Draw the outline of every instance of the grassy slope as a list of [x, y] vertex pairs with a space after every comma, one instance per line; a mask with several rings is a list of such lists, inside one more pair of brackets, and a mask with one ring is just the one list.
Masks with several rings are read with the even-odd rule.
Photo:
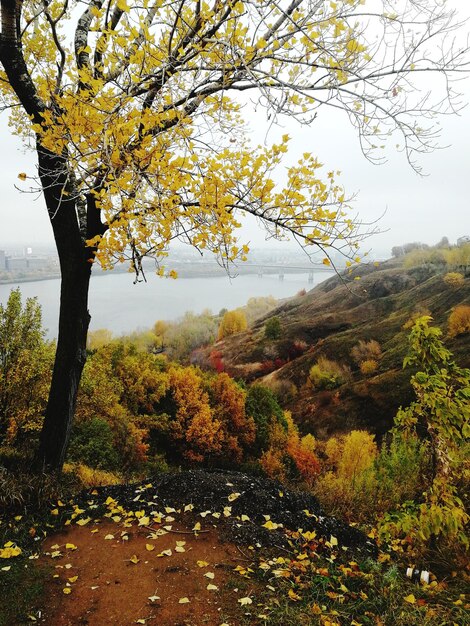
[[[378, 267], [364, 266], [354, 272], [362, 279], [345, 286], [337, 276], [317, 286], [305, 296], [299, 296], [283, 303], [266, 317], [259, 319], [250, 330], [227, 339], [216, 346], [221, 353], [227, 370], [233, 375], [250, 381], [256, 378], [269, 384], [274, 380], [294, 382], [298, 390], [296, 396], [285, 403], [303, 429], [321, 436], [354, 428], [365, 428], [381, 435], [389, 429], [398, 406], [407, 404], [412, 399], [412, 391], [409, 384], [410, 372], [402, 370], [402, 361], [407, 349], [407, 330], [403, 330], [403, 325], [415, 312], [429, 312], [445, 334], [448, 315], [455, 306], [462, 303], [470, 304], [470, 279], [466, 278], [465, 285], [457, 289], [447, 286], [443, 279], [444, 274], [431, 267], [404, 269], [397, 260], [390, 260]], [[321, 355], [348, 365], [353, 369], [353, 381], [334, 391], [315, 392], [307, 382], [309, 369]], [[357, 369], [350, 356], [351, 349], [360, 340], [376, 339], [382, 345], [383, 357], [375, 376], [364, 377]], [[307, 351], [263, 378], [256, 371], [260, 363], [274, 357], [285, 359], [294, 340], [307, 342]], [[470, 334], [446, 341], [461, 366], [470, 366]], [[282, 337], [274, 342], [264, 339], [264, 325], [267, 319], [274, 316], [280, 317]]]

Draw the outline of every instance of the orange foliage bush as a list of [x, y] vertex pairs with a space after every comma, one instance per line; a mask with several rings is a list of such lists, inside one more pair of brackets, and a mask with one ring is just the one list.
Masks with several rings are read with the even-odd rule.
[[365, 361], [371, 360], [375, 361], [379, 361], [382, 355], [381, 345], [377, 341], [373, 340], [367, 341], [361, 340], [351, 349], [351, 355], [356, 364], [360, 365]]
[[172, 367], [169, 372], [171, 395], [177, 407], [175, 417], [170, 423], [169, 432], [172, 439], [180, 445], [184, 457], [193, 462], [201, 462], [211, 456], [221, 452], [223, 436], [221, 422], [213, 417], [208, 395], [202, 388], [202, 381], [193, 367], [180, 368]]
[[210, 385], [210, 392], [215, 417], [222, 425], [224, 437], [223, 448], [223, 454], [228, 461], [241, 462], [244, 454], [244, 450], [254, 443], [256, 434], [254, 418], [246, 415], [245, 406], [246, 392], [237, 385], [235, 381], [226, 374], [222, 373], [212, 379]]
[[459, 305], [452, 311], [448, 319], [448, 333], [449, 337], [453, 337], [470, 332], [470, 306], [466, 305]]

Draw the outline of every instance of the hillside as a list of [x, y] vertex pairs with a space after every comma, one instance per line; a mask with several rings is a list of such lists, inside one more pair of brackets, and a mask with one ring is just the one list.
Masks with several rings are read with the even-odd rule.
[[[405, 269], [399, 260], [393, 259], [378, 266], [368, 265], [356, 269], [352, 275], [361, 279], [347, 282], [336, 276], [322, 283], [306, 294], [288, 300], [259, 320], [247, 331], [227, 338], [215, 346], [227, 372], [250, 383], [255, 380], [274, 389], [303, 431], [323, 437], [335, 432], [349, 431], [353, 428], [364, 428], [381, 436], [389, 429], [398, 406], [407, 404], [413, 396], [409, 383], [410, 371], [402, 371], [402, 362], [407, 350], [407, 329], [402, 328], [412, 317], [421, 314], [430, 314], [446, 334], [448, 316], [456, 305], [470, 303], [470, 281], [468, 276], [462, 286], [449, 286], [444, 280], [445, 273], [430, 265]], [[322, 355], [351, 368], [352, 377], [350, 381], [332, 390], [314, 390], [308, 379], [310, 369]], [[351, 357], [351, 350], [360, 340], [380, 342], [382, 354], [377, 370], [369, 375], [363, 375]], [[470, 334], [466, 334], [445, 341], [463, 367], [470, 367]], [[276, 316], [280, 320], [280, 337], [274, 340], [265, 338], [265, 323]]]

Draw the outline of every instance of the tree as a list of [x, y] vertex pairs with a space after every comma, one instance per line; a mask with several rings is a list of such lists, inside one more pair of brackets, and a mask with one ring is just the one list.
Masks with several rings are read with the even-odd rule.
[[440, 328], [430, 326], [431, 316], [422, 316], [416, 320], [409, 337], [409, 352], [404, 361], [404, 366], [418, 366], [420, 370], [411, 377], [411, 384], [417, 398], [408, 407], [399, 409], [395, 418], [395, 437], [414, 433], [421, 429], [426, 433], [431, 463], [428, 489], [423, 493], [424, 501], [419, 506], [410, 502], [399, 515], [392, 517], [391, 529], [401, 531], [419, 540], [429, 541], [431, 546], [436, 545], [438, 539], [456, 540], [468, 548], [469, 540], [465, 531], [470, 519], [463, 501], [459, 496], [459, 484], [465, 471], [464, 467], [470, 434], [470, 370], [458, 366], [452, 359], [452, 353], [442, 344]]
[[220, 340], [231, 335], [241, 332], [247, 328], [247, 322], [245, 314], [242, 310], [238, 309], [239, 310], [228, 311], [225, 313], [221, 321], [218, 331], [218, 340]]
[[35, 299], [28, 298], [23, 306], [20, 290], [11, 290], [6, 306], [0, 305], [0, 441], [5, 440], [18, 443], [22, 435], [36, 431], [40, 428], [40, 418], [47, 400], [47, 389], [52, 367], [52, 347], [50, 343], [45, 342], [41, 319], [41, 308]]
[[264, 330], [265, 332], [265, 337], [270, 340], [275, 340], [280, 338], [281, 334], [281, 324], [279, 318], [276, 316], [269, 319], [265, 324]]
[[43, 192], [59, 255], [62, 279], [57, 354], [36, 466], [60, 471], [68, 443], [79, 381], [86, 357], [86, 339], [89, 322], [88, 287], [94, 261], [109, 269], [116, 261], [128, 260], [138, 279], [142, 274], [142, 257], [153, 254], [160, 274], [175, 275], [161, 264], [171, 241], [179, 239], [199, 249], [213, 251], [224, 266], [247, 255], [248, 247], [237, 242], [240, 212], [255, 215], [272, 237], [292, 236], [309, 250], [321, 249], [328, 264], [332, 248], [341, 250], [353, 260], [365, 232], [347, 213], [347, 198], [333, 171], [321, 180], [319, 160], [307, 153], [287, 171], [285, 189], [276, 188], [272, 174], [287, 152], [288, 136], [274, 146], [253, 148], [248, 143], [241, 111], [247, 93], [268, 110], [268, 118], [275, 121], [284, 114], [309, 124], [323, 105], [345, 111], [358, 130], [363, 151], [370, 160], [387, 138], [398, 133], [409, 161], [417, 168], [415, 156], [435, 147], [434, 128], [418, 123], [415, 116], [425, 119], [444, 108], [453, 92], [436, 94], [436, 107], [427, 93], [414, 89], [412, 79], [435, 71], [445, 85], [465, 62], [464, 53], [450, 36], [458, 23], [439, 0], [410, 0], [399, 13], [390, 13], [388, 0], [363, 6], [365, 0], [283, 0], [279, 2], [177, 0], [129, 3], [125, 0], [37, 0], [1, 0], [0, 87], [5, 107], [11, 107], [11, 126], [38, 155], [38, 186]]

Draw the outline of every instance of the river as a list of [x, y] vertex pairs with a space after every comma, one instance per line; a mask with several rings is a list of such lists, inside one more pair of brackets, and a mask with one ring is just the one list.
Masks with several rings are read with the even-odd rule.
[[[232, 279], [225, 277], [205, 277], [166, 279], [150, 276], [147, 283], [133, 284], [133, 278], [129, 273], [110, 273], [92, 277], [90, 289], [89, 308], [91, 316], [90, 330], [106, 328], [118, 335], [130, 332], [140, 328], [149, 328], [158, 320], [176, 320], [189, 310], [198, 314], [206, 308], [217, 314], [222, 308], [232, 309], [244, 305], [250, 297], [270, 296], [279, 299], [292, 296], [304, 288], [308, 290], [318, 283], [328, 278], [331, 274], [324, 272], [314, 274], [315, 284], [308, 283], [308, 274], [286, 274], [283, 281], [276, 275], [265, 275], [261, 278], [256, 275], [241, 275]], [[19, 285], [23, 299], [36, 296], [42, 308], [43, 322], [49, 338], [56, 337], [57, 331], [60, 283], [58, 279], [28, 282], [17, 284], [0, 285], [0, 303], [5, 305], [11, 290]]]

